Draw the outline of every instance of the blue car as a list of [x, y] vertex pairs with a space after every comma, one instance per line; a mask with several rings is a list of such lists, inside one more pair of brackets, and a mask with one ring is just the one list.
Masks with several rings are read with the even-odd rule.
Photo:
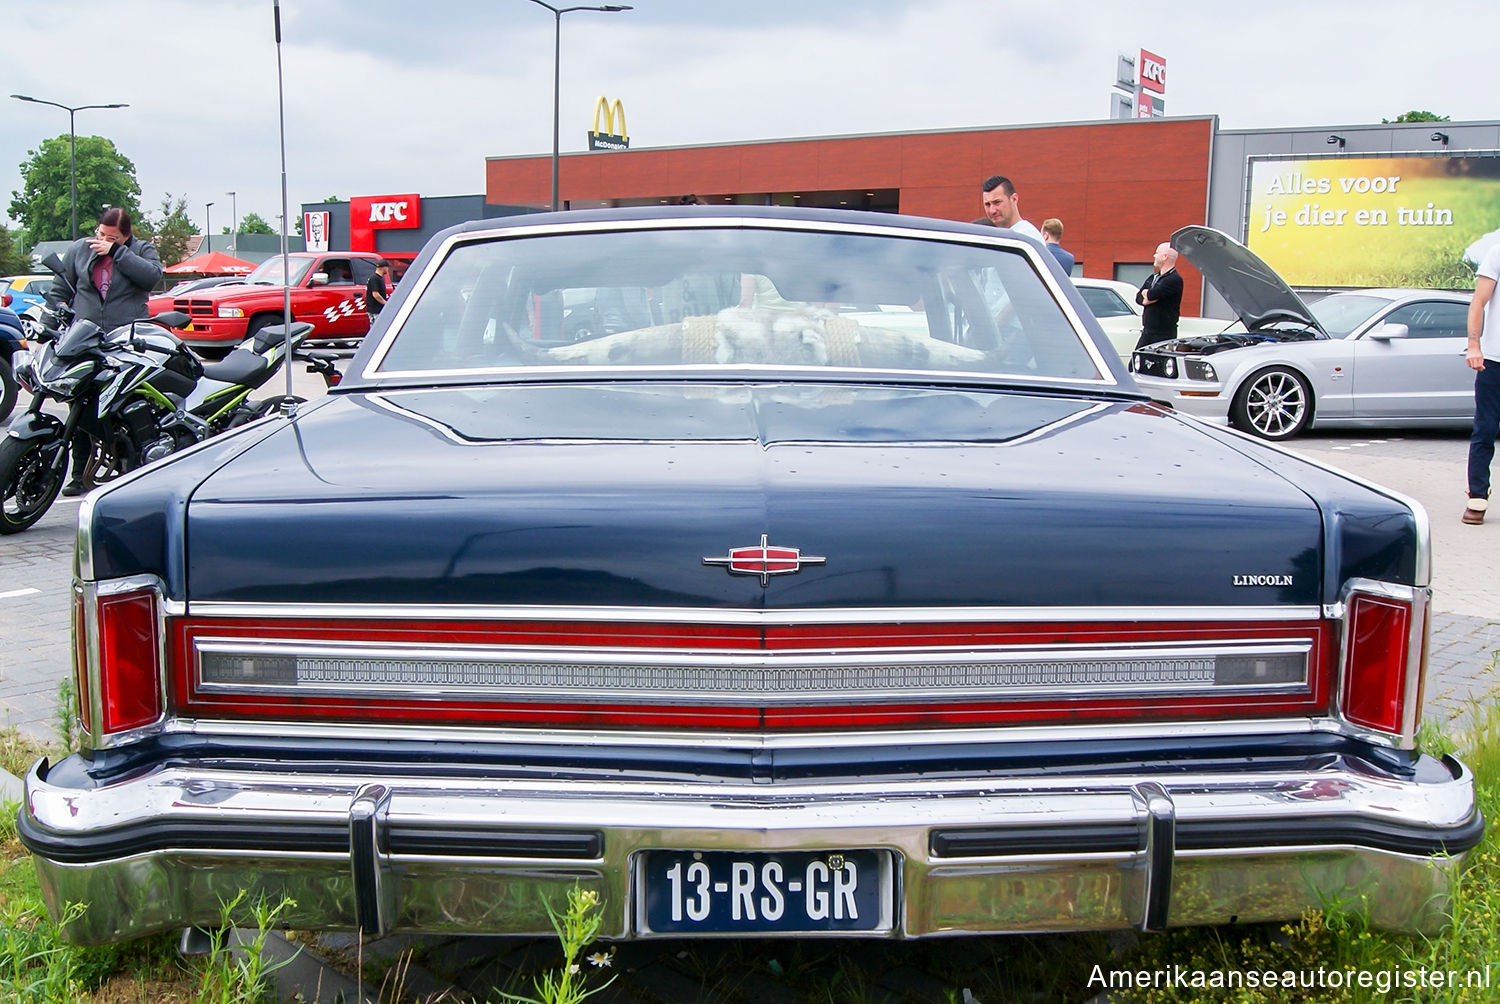
[[17, 400], [18, 388], [13, 369], [13, 356], [20, 350], [22, 341], [26, 337], [22, 319], [12, 309], [0, 307], [0, 422], [8, 418]]
[[[18, 826], [48, 897], [75, 940], [101, 942], [220, 922], [226, 889], [295, 901], [283, 921], [298, 928], [542, 936], [575, 889], [598, 896], [605, 939], [839, 936], [878, 939], [1286, 921], [1331, 903], [1352, 903], [1377, 926], [1432, 931], [1442, 927], [1465, 856], [1484, 833], [1469, 769], [1416, 748], [1431, 592], [1428, 520], [1420, 505], [1242, 434], [1182, 417], [1139, 390], [1082, 299], [1042, 245], [1004, 229], [894, 215], [769, 207], [692, 206], [557, 213], [470, 222], [435, 235], [328, 396], [250, 424], [98, 488], [81, 503], [73, 587], [82, 750], [30, 770]], [[25, 489], [52, 492], [56, 471], [32, 464]]]
[[34, 326], [30, 319], [24, 316], [26, 310], [33, 306], [45, 306], [45, 295], [52, 285], [54, 276], [48, 275], [21, 275], [0, 279], [0, 296], [9, 295], [10, 299], [9, 308], [22, 317], [22, 322], [29, 332]]

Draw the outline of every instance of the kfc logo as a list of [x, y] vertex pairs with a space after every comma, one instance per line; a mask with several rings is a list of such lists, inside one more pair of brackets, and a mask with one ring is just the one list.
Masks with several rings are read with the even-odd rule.
[[305, 246], [307, 250], [320, 252], [329, 250], [329, 233], [330, 213], [326, 211], [304, 213], [304, 228]]
[[369, 222], [384, 222], [394, 220], [404, 222], [407, 218], [407, 202], [376, 202], [371, 204]]
[[1140, 50], [1140, 86], [1144, 89], [1152, 91], [1158, 94], [1164, 94], [1166, 76], [1165, 59], [1145, 50]]
[[351, 222], [357, 230], [364, 226], [371, 230], [388, 229], [416, 229], [421, 227], [420, 198], [417, 194], [397, 194], [350, 198]]

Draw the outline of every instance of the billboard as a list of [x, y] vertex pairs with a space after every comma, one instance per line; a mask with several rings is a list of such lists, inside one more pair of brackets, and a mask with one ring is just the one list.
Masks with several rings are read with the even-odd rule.
[[1410, 287], [1473, 289], [1476, 264], [1488, 247], [1500, 241], [1500, 152], [1472, 155], [1438, 155], [1250, 157], [1245, 243], [1292, 285], [1314, 287]]
[[1165, 59], [1144, 49], [1140, 49], [1140, 78], [1139, 85], [1141, 89], [1153, 92], [1158, 95], [1165, 95], [1166, 73]]

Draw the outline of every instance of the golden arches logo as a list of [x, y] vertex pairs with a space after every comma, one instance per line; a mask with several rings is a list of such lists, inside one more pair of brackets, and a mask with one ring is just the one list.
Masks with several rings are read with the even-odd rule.
[[[593, 129], [588, 133], [590, 149], [627, 149], [629, 145], [625, 114], [621, 100], [615, 99], [612, 103], [605, 97], [600, 95], [595, 104]], [[605, 128], [600, 130], [601, 117]], [[618, 119], [618, 129], [615, 127]]]

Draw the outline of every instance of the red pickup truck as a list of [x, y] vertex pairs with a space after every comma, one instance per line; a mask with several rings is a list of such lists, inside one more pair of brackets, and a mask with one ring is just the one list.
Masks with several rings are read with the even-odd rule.
[[365, 287], [382, 255], [363, 252], [340, 251], [319, 253], [303, 252], [289, 254], [285, 269], [281, 255], [265, 261], [241, 281], [195, 290], [179, 297], [155, 296], [148, 303], [148, 312], [153, 316], [173, 309], [189, 315], [192, 327], [179, 333], [183, 341], [201, 351], [228, 350], [263, 327], [283, 321], [283, 288], [290, 285], [292, 320], [310, 322], [314, 327], [308, 341], [357, 341], [370, 329], [365, 306]]

